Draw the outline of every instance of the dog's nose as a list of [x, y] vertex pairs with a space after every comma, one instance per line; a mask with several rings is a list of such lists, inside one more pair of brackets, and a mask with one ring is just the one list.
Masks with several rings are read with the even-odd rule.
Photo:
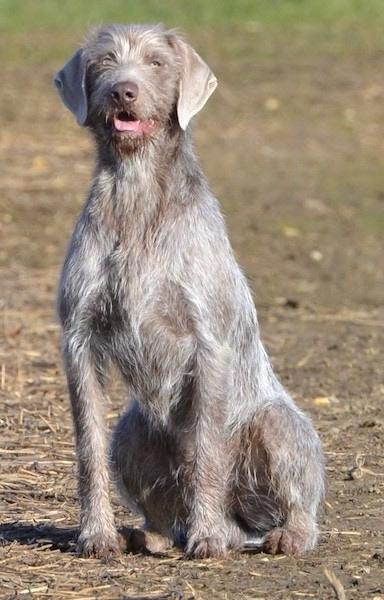
[[127, 81], [123, 82], [119, 82], [113, 85], [111, 92], [112, 99], [117, 102], [123, 103], [130, 103], [134, 102], [137, 98], [139, 90], [138, 86], [135, 82], [131, 81]]

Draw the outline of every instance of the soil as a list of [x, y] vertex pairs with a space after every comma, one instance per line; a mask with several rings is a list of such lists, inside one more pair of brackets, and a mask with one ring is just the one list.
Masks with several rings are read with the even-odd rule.
[[[176, 550], [160, 556], [124, 555], [109, 563], [78, 557], [75, 552], [78, 518], [72, 425], [59, 351], [60, 337], [54, 306], [59, 268], [73, 223], [83, 201], [92, 172], [92, 146], [85, 131], [77, 128], [51, 89], [51, 76], [75, 41], [68, 37], [16, 38], [23, 55], [2, 65], [1, 129], [0, 222], [1, 240], [0, 363], [1, 430], [0, 445], [0, 598], [157, 599], [232, 599], [384, 599], [384, 486], [383, 345], [384, 341], [383, 282], [384, 183], [383, 154], [384, 86], [382, 82], [383, 47], [359, 40], [344, 53], [345, 39], [320, 37], [314, 49], [308, 35], [272, 37], [249, 29], [213, 36], [202, 33], [193, 40], [219, 76], [220, 84], [196, 127], [197, 148], [205, 171], [225, 213], [233, 245], [254, 289], [263, 337], [278, 374], [301, 408], [311, 415], [323, 441], [327, 459], [328, 493], [320, 518], [321, 536], [318, 548], [303, 558], [234, 553], [226, 560], [186, 561]], [[108, 398], [107, 419], [111, 426], [124, 406], [124, 394], [117, 383]], [[137, 523], [137, 518], [122, 509], [114, 496], [118, 526]], [[30, 59], [23, 50], [35, 43], [40, 51]]]

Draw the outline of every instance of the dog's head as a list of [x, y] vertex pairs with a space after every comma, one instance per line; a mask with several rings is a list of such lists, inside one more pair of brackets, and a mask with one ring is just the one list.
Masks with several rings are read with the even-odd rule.
[[54, 82], [65, 105], [74, 113], [79, 124], [90, 127], [104, 141], [110, 142], [121, 151], [131, 151], [153, 138], [162, 130], [169, 128], [174, 120], [181, 129], [185, 130], [193, 116], [202, 108], [217, 85], [217, 80], [209, 68], [199, 55], [173, 31], [168, 31], [159, 26], [113, 25], [92, 30], [84, 44], [55, 76]]

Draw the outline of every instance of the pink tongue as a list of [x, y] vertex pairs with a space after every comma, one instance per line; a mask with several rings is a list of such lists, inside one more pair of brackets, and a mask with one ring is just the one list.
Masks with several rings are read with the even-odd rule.
[[124, 121], [117, 119], [119, 118], [114, 117], [114, 126], [117, 131], [122, 132], [133, 132], [140, 133], [149, 132], [152, 128], [152, 121], [142, 121], [138, 120], [134, 121]]
[[114, 125], [116, 130], [122, 132], [127, 131], [131, 131], [136, 132], [140, 131], [141, 125], [141, 121], [137, 120], [138, 121], [122, 121], [115, 117], [114, 120]]

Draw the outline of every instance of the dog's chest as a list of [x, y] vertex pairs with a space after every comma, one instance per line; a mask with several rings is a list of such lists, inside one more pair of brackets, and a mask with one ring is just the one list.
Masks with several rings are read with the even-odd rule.
[[105, 263], [105, 271], [104, 285], [94, 305], [93, 330], [109, 348], [119, 362], [131, 363], [140, 368], [148, 369], [148, 364], [154, 361], [154, 354], [170, 353], [191, 335], [191, 325], [186, 305], [179, 287], [172, 278], [172, 274], [161, 257], [144, 251], [140, 253], [128, 252], [126, 248], [117, 247], [110, 255]]
[[148, 313], [155, 312], [156, 300], [160, 295], [160, 290], [165, 284], [164, 277], [149, 261], [137, 256], [133, 253], [122, 251], [119, 247], [111, 252], [105, 259], [101, 268], [104, 274], [99, 278], [102, 283], [94, 305], [94, 326], [104, 333], [108, 332], [112, 335], [123, 334], [130, 335], [137, 325], [143, 321]]

